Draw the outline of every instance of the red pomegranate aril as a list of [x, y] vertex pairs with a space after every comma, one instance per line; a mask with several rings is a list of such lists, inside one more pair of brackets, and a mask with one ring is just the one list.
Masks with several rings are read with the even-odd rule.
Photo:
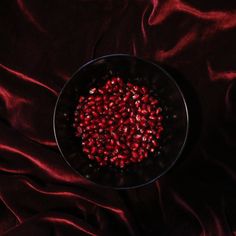
[[139, 123], [141, 120], [141, 116], [140, 115], [136, 115], [136, 119]]
[[121, 117], [122, 116], [118, 113], [114, 115], [116, 117], [114, 118], [120, 119]]
[[120, 159], [127, 159], [127, 156], [119, 154], [118, 157]]
[[99, 137], [99, 134], [95, 133], [94, 135], [93, 133], [93, 136], [95, 139]]
[[87, 148], [83, 148], [83, 150], [85, 153], [89, 153], [89, 149]]
[[114, 139], [110, 139], [110, 144], [112, 147], [115, 143]]
[[79, 102], [82, 103], [85, 99], [86, 98], [82, 96], [79, 98]]
[[138, 108], [139, 107], [141, 103], [140, 100], [137, 100], [135, 103], [136, 108]]
[[140, 113], [142, 113], [144, 115], [148, 114], [148, 111], [144, 109], [143, 110], [142, 108]]
[[94, 146], [94, 140], [93, 139], [89, 139], [87, 144], [85, 145], [90, 146], [88, 147]]
[[108, 125], [112, 125], [114, 122], [115, 121], [109, 120], [108, 121]]
[[132, 157], [134, 158], [138, 158], [139, 154], [135, 151], [132, 151]]
[[161, 114], [162, 109], [159, 107], [156, 111], [157, 116], [160, 112]]
[[147, 135], [148, 134], [152, 134], [152, 130], [146, 130]]
[[94, 145], [91, 149], [91, 154], [94, 155], [97, 151], [97, 149]]
[[104, 94], [104, 90], [100, 89], [98, 89], [98, 92], [103, 95]]
[[137, 134], [134, 136], [135, 140], [141, 140], [142, 139], [142, 135], [138, 134]]
[[147, 110], [150, 114], [151, 112], [151, 106], [149, 105], [147, 105]]
[[128, 93], [126, 93], [125, 97], [123, 99], [124, 103], [125, 102], [130, 98], [131, 94], [129, 91]]
[[114, 76], [111, 80], [111, 84], [113, 84], [113, 85], [117, 82], [117, 78], [115, 77]]
[[93, 89], [90, 89], [89, 93], [92, 94], [94, 94], [96, 92], [96, 88], [91, 88]]
[[132, 117], [130, 117], [129, 120], [130, 123], [133, 124], [135, 123], [135, 119]]
[[135, 100], [139, 98], [141, 96], [138, 94], [136, 94], [131, 97]]
[[126, 108], [123, 104], [119, 110], [119, 113], [121, 113], [125, 112]]
[[133, 149], [135, 150], [139, 148], [139, 144], [137, 143], [133, 143], [132, 146]]
[[94, 160], [95, 159], [93, 155], [89, 154], [88, 153], [88, 157], [90, 160]]
[[145, 101], [145, 103], [149, 101], [149, 96], [148, 95], [144, 95], [141, 99], [144, 103]]
[[141, 144], [142, 149], [143, 148], [146, 148], [148, 144], [144, 142]]
[[156, 149], [152, 148], [151, 147], [150, 152], [154, 152], [155, 150]]
[[161, 125], [158, 129], [159, 134], [163, 132], [164, 130], [164, 129]]
[[133, 85], [133, 90], [137, 92], [139, 89], [139, 88], [136, 84], [134, 87]]
[[160, 114], [157, 118], [158, 121], [162, 121], [163, 120], [163, 116], [161, 115]]
[[98, 123], [98, 127], [101, 128], [105, 128], [105, 124], [103, 123]]
[[108, 106], [110, 107], [114, 106], [114, 102], [110, 102]]
[[109, 132], [111, 132], [115, 131], [116, 127], [115, 125], [111, 125], [109, 128]]
[[80, 114], [79, 118], [80, 116], [80, 120], [84, 120], [85, 117], [83, 113], [81, 114]]
[[101, 154], [105, 152], [101, 149], [98, 149], [97, 152], [99, 154]]
[[147, 88], [143, 87], [141, 87], [141, 93], [144, 94], [148, 93], [148, 92]]
[[149, 115], [149, 119], [154, 120], [156, 120], [156, 117], [151, 115], [150, 117]]
[[115, 162], [117, 158], [115, 157], [113, 158], [111, 158], [110, 161], [111, 163]]
[[155, 147], [159, 146], [158, 145], [157, 141], [153, 139], [152, 142], [153, 146]]
[[130, 114], [128, 112], [124, 112], [121, 114], [123, 118], [125, 118]]
[[145, 133], [145, 130], [144, 129], [140, 129], [139, 131], [141, 134]]
[[148, 121], [148, 123], [150, 126], [150, 127], [154, 128], [155, 126], [155, 122], [151, 121]]
[[123, 168], [125, 164], [124, 161], [120, 161], [120, 168]]
[[139, 162], [148, 157], [148, 153], [158, 147], [158, 141], [164, 129], [162, 123], [163, 117], [161, 113], [161, 107], [155, 108], [159, 103], [158, 99], [149, 95], [146, 87], [141, 87], [129, 83], [125, 84], [121, 78], [117, 77], [112, 77], [112, 79], [107, 81], [103, 87], [97, 88], [90, 88], [88, 97], [81, 97], [77, 100], [79, 101], [74, 114], [74, 121], [73, 126], [76, 130], [75, 135], [82, 138], [82, 146], [83, 150], [87, 155], [90, 160], [95, 160], [102, 166], [112, 164], [120, 168], [123, 168], [131, 163]]
[[97, 112], [93, 111], [92, 112], [93, 117], [97, 118], [99, 116]]
[[115, 138], [113, 139], [118, 140], [119, 138], [118, 134], [113, 132], [110, 134]]

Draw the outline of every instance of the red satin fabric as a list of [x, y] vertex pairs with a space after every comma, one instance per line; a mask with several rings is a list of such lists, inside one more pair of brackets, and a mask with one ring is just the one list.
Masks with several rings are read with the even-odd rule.
[[[0, 169], [0, 235], [8, 236], [31, 235], [57, 235], [125, 235], [224, 236], [236, 235], [236, 54], [236, 2], [232, 0], [185, 1], [181, 0], [157, 0], [147, 1], [141, 0], [123, 1], [109, 0], [97, 1], [93, 0], [47, 1], [12, 0], [0, 2]], [[105, 190], [91, 185], [72, 171], [60, 156], [53, 136], [52, 121], [53, 108], [58, 94], [63, 85], [80, 65], [94, 58], [111, 53], [126, 53], [153, 60], [178, 71], [182, 76], [179, 82], [186, 83], [195, 93], [191, 95], [199, 103], [199, 112], [192, 106], [196, 118], [201, 117], [193, 124], [199, 127], [188, 148], [175, 167], [157, 182], [141, 189], [122, 191]]]

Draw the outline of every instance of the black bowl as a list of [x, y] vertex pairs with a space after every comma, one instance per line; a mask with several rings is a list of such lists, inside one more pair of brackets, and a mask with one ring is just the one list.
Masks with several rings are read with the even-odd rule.
[[[173, 78], [163, 69], [159, 66], [151, 62], [128, 55], [117, 54], [115, 55], [110, 55], [98, 58], [89, 62], [81, 67], [64, 86], [59, 96], [55, 107], [54, 116], [54, 131], [57, 143], [62, 155], [67, 163], [79, 174], [89, 180], [100, 185], [120, 189], [138, 187], [150, 183], [154, 181], [169, 170], [174, 164], [182, 152], [184, 146], [187, 138], [189, 121], [187, 108], [183, 94]], [[158, 96], [163, 109], [165, 130], [162, 136], [160, 149], [156, 158], [150, 157], [139, 163], [130, 165], [124, 169], [120, 169], [116, 167], [101, 167], [95, 162], [88, 159], [85, 155], [82, 150], [81, 140], [75, 137], [75, 131], [72, 125], [73, 121], [73, 114], [77, 105], [78, 97], [87, 95], [91, 87], [101, 87], [111, 75], [122, 77], [126, 82], [129, 81], [134, 84], [148, 87], [152, 96]]]

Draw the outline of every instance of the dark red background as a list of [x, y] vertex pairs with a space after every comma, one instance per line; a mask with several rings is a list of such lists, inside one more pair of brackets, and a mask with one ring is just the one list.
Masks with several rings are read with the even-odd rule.
[[[121, 0], [52, 0], [48, 1], [26, 0], [0, 0], [0, 235], [10, 236], [29, 235], [57, 235], [122, 235], [225, 236], [236, 235], [236, 81], [236, 1], [230, 0], [185, 1], [181, 0]], [[61, 157], [54, 140], [52, 125], [52, 115], [57, 96], [63, 85], [78, 67], [92, 59], [109, 53], [126, 53], [153, 60], [162, 64], [173, 74], [184, 90], [189, 104], [191, 115], [191, 127], [190, 139], [183, 155], [175, 167], [157, 182], [141, 189], [122, 191], [105, 190], [91, 185], [74, 173]]]

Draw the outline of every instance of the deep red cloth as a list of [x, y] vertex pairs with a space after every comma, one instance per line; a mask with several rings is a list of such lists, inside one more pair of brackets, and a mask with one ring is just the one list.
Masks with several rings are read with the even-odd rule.
[[[0, 0], [0, 7], [0, 235], [10, 236], [31, 235], [38, 236], [61, 235], [113, 235], [214, 236], [236, 235], [236, 81], [236, 1], [232, 0], [183, 1], [179, 0], [67, 0], [34, 1], [26, 0]], [[56, 146], [53, 133], [52, 122], [53, 109], [60, 89], [78, 67], [93, 58], [112, 53], [126, 53], [153, 60], [166, 66], [185, 89], [192, 115], [190, 139], [183, 155], [175, 167], [158, 181], [146, 187], [134, 190], [116, 191], [95, 187], [74, 173], [63, 160]]]

